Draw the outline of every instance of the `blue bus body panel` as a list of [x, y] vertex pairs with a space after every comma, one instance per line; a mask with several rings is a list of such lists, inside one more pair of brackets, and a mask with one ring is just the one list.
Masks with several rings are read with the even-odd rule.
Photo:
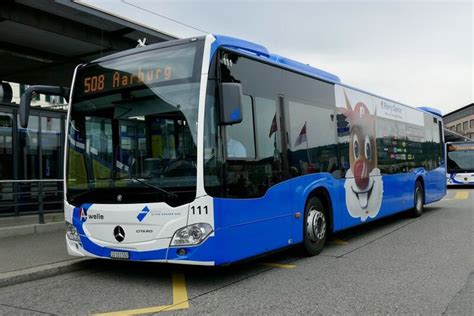
[[[214, 203], [216, 234], [216, 238], [225, 243], [216, 254], [222, 253], [228, 255], [222, 259], [225, 263], [240, 260], [297, 243], [302, 242], [303, 215], [298, 220], [294, 215], [298, 212], [304, 214], [304, 204], [309, 193], [318, 187], [325, 188], [332, 197], [337, 197], [340, 181], [333, 178], [327, 174], [312, 174], [285, 181], [269, 189], [263, 197], [251, 199], [239, 199], [215, 198]], [[332, 202], [337, 205], [338, 199], [334, 198]]]
[[447, 192], [446, 177], [446, 168], [443, 166], [430, 171], [426, 172], [425, 179], [425, 203], [427, 204], [435, 202], [441, 200], [445, 196]]
[[[443, 173], [444, 167], [427, 172], [423, 168], [411, 173], [392, 175], [382, 175], [384, 189], [381, 208], [376, 217], [367, 219], [363, 221], [350, 215], [345, 202], [344, 179], [337, 179], [326, 173], [309, 174], [285, 181], [269, 189], [264, 197], [253, 199], [238, 199], [214, 198], [214, 203], [216, 234], [214, 246], [216, 247], [213, 257], [217, 265], [233, 262], [299, 243], [303, 242], [303, 218], [305, 203], [310, 193], [317, 189], [323, 189], [327, 191], [331, 200], [334, 232], [367, 223], [414, 207], [414, 192], [416, 179], [421, 177], [424, 181], [431, 176], [438, 178]], [[426, 202], [430, 203], [442, 198], [446, 191], [440, 188], [438, 184], [425, 183]], [[295, 216], [300, 211], [302, 215], [298, 220]]]
[[[263, 197], [248, 199], [214, 198], [215, 235], [196, 246], [159, 249], [150, 251], [129, 251], [131, 260], [168, 260], [181, 261], [212, 262], [216, 265], [226, 264], [241, 260], [302, 242], [305, 203], [311, 193], [318, 189], [327, 190], [332, 208], [333, 230], [335, 232], [366, 223], [406, 210], [414, 206], [414, 186], [417, 178], [422, 178], [425, 184], [426, 204], [442, 199], [446, 192], [445, 182], [438, 179], [445, 179], [445, 168], [441, 167], [427, 172], [421, 168], [410, 173], [382, 176], [383, 188], [382, 204], [376, 217], [363, 220], [351, 216], [347, 208], [344, 184], [347, 179], [337, 179], [328, 173], [316, 173], [293, 178], [271, 187]], [[96, 244], [86, 237], [80, 218], [80, 207], [74, 210], [73, 223], [81, 236], [81, 242], [85, 250], [99, 257], [110, 258], [110, 252], [118, 249], [103, 247]], [[177, 255], [180, 248], [186, 248], [187, 252], [184, 256]], [[85, 204], [80, 206], [86, 210], [91, 204]], [[294, 217], [297, 212], [302, 213], [299, 218]]]

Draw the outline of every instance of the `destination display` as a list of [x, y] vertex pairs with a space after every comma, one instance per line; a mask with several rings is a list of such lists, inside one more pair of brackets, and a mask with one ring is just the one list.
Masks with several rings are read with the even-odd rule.
[[449, 144], [448, 147], [448, 151], [469, 151], [474, 150], [474, 144], [472, 143], [469, 143], [465, 144]]
[[75, 88], [78, 95], [83, 97], [91, 95], [99, 94], [111, 91], [136, 87], [144, 85], [152, 85], [174, 80], [179, 80], [191, 78], [193, 74], [193, 67], [195, 52], [195, 47], [188, 47], [179, 49], [159, 51], [152, 51], [125, 57], [107, 62], [97, 64], [88, 66], [80, 70]]

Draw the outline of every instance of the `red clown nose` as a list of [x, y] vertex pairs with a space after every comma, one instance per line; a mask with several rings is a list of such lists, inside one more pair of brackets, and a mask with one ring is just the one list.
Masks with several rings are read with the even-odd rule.
[[358, 188], [363, 189], [367, 188], [368, 184], [369, 184], [368, 169], [367, 165], [365, 160], [360, 159], [355, 162], [354, 169], [354, 175], [356, 184]]

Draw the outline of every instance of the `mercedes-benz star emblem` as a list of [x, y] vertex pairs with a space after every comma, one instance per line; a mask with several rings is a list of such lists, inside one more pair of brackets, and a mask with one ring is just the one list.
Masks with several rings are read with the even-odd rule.
[[123, 241], [125, 237], [125, 233], [124, 229], [120, 226], [116, 226], [113, 231], [115, 239], [119, 242], [121, 242]]
[[122, 201], [122, 196], [123, 195], [119, 194], [117, 196], [117, 201], [120, 202]]

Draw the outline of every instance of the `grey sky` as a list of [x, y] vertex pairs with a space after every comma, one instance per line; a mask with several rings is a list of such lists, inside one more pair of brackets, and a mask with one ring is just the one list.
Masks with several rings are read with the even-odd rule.
[[179, 24], [159, 16], [165, 16], [204, 31], [238, 37], [262, 44], [272, 52], [304, 62], [338, 75], [343, 82], [413, 106], [426, 105], [438, 108], [445, 113], [472, 102], [474, 98], [474, 39], [474, 6], [472, 1], [288, 1], [182, 1], [165, 1], [127, 0], [120, 1], [94, 0], [83, 0], [82, 2], [181, 37], [201, 35], [200, 31]]

